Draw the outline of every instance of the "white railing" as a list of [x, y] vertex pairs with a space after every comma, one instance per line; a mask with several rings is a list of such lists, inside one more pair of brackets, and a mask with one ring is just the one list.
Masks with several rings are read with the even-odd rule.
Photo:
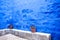
[[33, 33], [29, 31], [26, 31], [14, 29], [2, 29], [4, 30], [0, 30], [0, 36], [2, 36], [8, 34], [12, 34], [18, 36], [22, 38], [26, 38], [30, 40], [51, 40], [51, 34], [45, 33], [41, 33], [37, 32]]

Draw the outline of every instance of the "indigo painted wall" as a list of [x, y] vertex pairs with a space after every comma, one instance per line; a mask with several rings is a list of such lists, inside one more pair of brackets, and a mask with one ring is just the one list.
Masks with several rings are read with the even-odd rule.
[[30, 27], [31, 25], [35, 25], [38, 33], [39, 32], [51, 33], [52, 36], [52, 40], [60, 40], [60, 0], [0, 0], [0, 29], [4, 29], [8, 27], [9, 24], [13, 24], [14, 28], [17, 29], [30, 31]]

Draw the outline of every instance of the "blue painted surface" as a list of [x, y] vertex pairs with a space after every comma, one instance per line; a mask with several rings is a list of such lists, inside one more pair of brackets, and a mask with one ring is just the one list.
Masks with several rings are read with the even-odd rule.
[[39, 32], [51, 33], [52, 39], [53, 40], [60, 40], [60, 0], [32, 0], [34, 1], [30, 0], [0, 0], [0, 29], [4, 29], [9, 27], [8, 26], [9, 24], [13, 24], [14, 28], [16, 29], [23, 30], [30, 31], [30, 27], [31, 25], [35, 25], [38, 33]]

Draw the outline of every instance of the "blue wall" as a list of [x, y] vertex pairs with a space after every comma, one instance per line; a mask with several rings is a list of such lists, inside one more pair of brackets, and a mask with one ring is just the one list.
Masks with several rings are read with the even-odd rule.
[[0, 0], [0, 29], [4, 29], [7, 28], [9, 24], [13, 24], [14, 28], [17, 29], [30, 31], [30, 27], [31, 25], [35, 25], [38, 33], [39, 32], [51, 33], [52, 37], [52, 40], [60, 40], [60, 0], [32, 0], [34, 1], [30, 0]]

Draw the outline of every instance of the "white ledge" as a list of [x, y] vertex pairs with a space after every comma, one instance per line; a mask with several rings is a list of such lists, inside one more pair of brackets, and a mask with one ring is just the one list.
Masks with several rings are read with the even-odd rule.
[[47, 33], [43, 33], [39, 32], [41, 33], [37, 32], [33, 33], [29, 31], [20, 30], [14, 29], [5, 29], [1, 30], [0, 31], [0, 35], [1, 33], [2, 30], [4, 32], [2, 35], [4, 35], [4, 33], [6, 34], [6, 33], [10, 34], [9, 33], [16, 35], [20, 37], [26, 38], [30, 40], [51, 40], [50, 37], [51, 39], [51, 34]]

